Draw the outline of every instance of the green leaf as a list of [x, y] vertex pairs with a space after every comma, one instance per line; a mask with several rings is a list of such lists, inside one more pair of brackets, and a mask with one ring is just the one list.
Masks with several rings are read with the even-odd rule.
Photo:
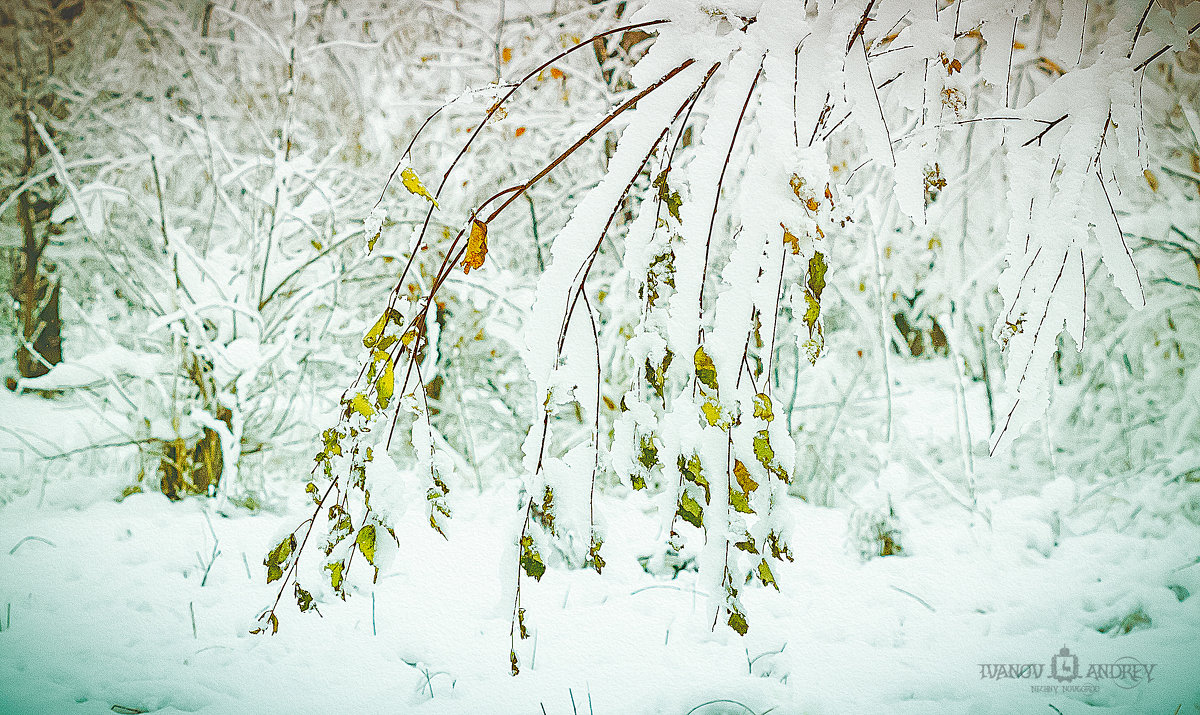
[[352, 523], [350, 515], [338, 505], [334, 505], [329, 510], [329, 518], [334, 524], [331, 530], [336, 534], [344, 535], [348, 535], [352, 529]]
[[681, 495], [677, 513], [682, 518], [698, 528], [702, 528], [703, 523], [702, 518], [703, 511], [701, 505], [685, 491]]
[[[659, 255], [649, 265], [644, 287], [648, 307], [653, 308], [660, 296], [661, 286], [675, 287], [674, 269], [674, 253], [669, 250], [667, 252]], [[671, 351], [667, 349], [661, 372], [664, 373], [672, 357]]]
[[766, 542], [774, 558], [781, 561], [785, 558], [790, 562], [794, 560], [789, 548], [782, 540], [779, 535], [773, 531], [768, 534]]
[[737, 611], [731, 611], [727, 622], [729, 626], [741, 636], [745, 636], [748, 631], [748, 624], [743, 614]]
[[662, 398], [664, 394], [664, 381], [662, 375], [652, 364], [647, 358], [644, 365], [644, 374], [647, 382], [655, 392], [658, 397]]
[[760, 562], [757, 571], [758, 577], [762, 584], [774, 586], [777, 591], [780, 589], [766, 560], [765, 559]]
[[315, 605], [311, 593], [300, 586], [297, 582], [294, 587], [294, 592], [300, 612], [306, 612], [315, 609]]
[[650, 435], [643, 435], [640, 440], [640, 446], [638, 458], [638, 462], [648, 470], [658, 464], [658, 451]]
[[665, 380], [666, 373], [673, 358], [673, 353], [669, 350], [667, 350], [659, 366], [654, 366], [650, 361], [648, 357], [645, 361], [644, 368], [645, 378], [655, 392], [658, 397], [662, 398], [664, 394]]
[[522, 551], [520, 560], [520, 564], [525, 573], [532, 577], [537, 581], [543, 576], [546, 570], [545, 564], [534, 546], [532, 537], [527, 535], [521, 538], [520, 542]]
[[823, 254], [817, 250], [809, 260], [807, 284], [808, 291], [812, 296], [815, 301], [819, 303], [822, 292], [826, 284], [825, 279], [827, 268]]
[[279, 564], [283, 563], [294, 550], [296, 546], [296, 540], [294, 534], [290, 534], [276, 546], [269, 556], [269, 562]]
[[550, 485], [546, 485], [544, 489], [543, 499], [540, 505], [535, 502], [531, 502], [531, 513], [535, 520], [547, 531], [553, 536], [557, 536], [557, 531], [555, 525], [554, 500], [554, 494], [553, 489]]
[[652, 184], [652, 186], [658, 189], [658, 198], [667, 205], [670, 215], [678, 221], [681, 221], [680, 215], [681, 199], [678, 191], [671, 192], [667, 180], [668, 170], [664, 169], [656, 178]]
[[604, 541], [593, 533], [589, 550], [589, 559], [592, 566], [598, 574], [602, 573], [602, 570], [606, 564], [600, 553]]
[[755, 512], [749, 503], [749, 499], [748, 494], [735, 490], [729, 490], [729, 502], [737, 512], [748, 514], [754, 514]]
[[756, 433], [753, 442], [753, 448], [756, 459], [769, 471], [774, 458], [774, 453], [769, 441], [769, 434], [767, 430], [761, 430]]
[[356, 545], [366, 560], [374, 566], [375, 562], [376, 532], [374, 525], [368, 524], [359, 529], [355, 541]]
[[343, 436], [341, 432], [334, 428], [328, 428], [322, 433], [324, 444], [323, 454], [318, 456], [318, 461], [323, 457], [339, 456], [343, 453], [341, 446], [340, 441]]
[[264, 563], [268, 568], [267, 583], [271, 583], [283, 577], [283, 567], [296, 547], [296, 542], [294, 534], [290, 534], [268, 553]]
[[754, 417], [763, 419], [768, 422], [772, 421], [774, 418], [772, 406], [772, 402], [769, 396], [763, 393], [758, 393], [754, 399]]
[[703, 345], [697, 348], [694, 356], [695, 370], [696, 375], [702, 384], [714, 390], [718, 390], [717, 375], [714, 363], [704, 350]]
[[711, 503], [710, 484], [703, 475], [701, 461], [698, 455], [694, 455], [686, 461], [682, 455], [678, 457], [677, 465], [681, 473], [685, 479], [703, 488], [705, 493], [705, 504]]
[[811, 335], [817, 326], [820, 315], [820, 303], [807, 293], [804, 295], [807, 307], [803, 319], [808, 328]]
[[761, 430], [756, 433], [753, 442], [755, 456], [767, 471], [786, 483], [790, 483], [790, 476], [784, 467], [775, 462], [775, 455], [769, 440], [769, 434], [767, 430]]
[[758, 554], [759, 552], [755, 544], [754, 538], [750, 535], [746, 533], [746, 540], [735, 542], [734, 546], [739, 549], [748, 553], [754, 554]]
[[810, 363], [814, 365], [821, 354], [824, 344], [823, 336], [818, 325], [816, 337], [807, 340], [802, 344], [805, 350], [806, 356]]
[[806, 344], [809, 360], [814, 363], [820, 353], [823, 340], [819, 341], [815, 340], [814, 336], [820, 335], [822, 331], [818, 321], [821, 313], [820, 299], [825, 285], [825, 276], [827, 269], [822, 252], [817, 251], [809, 260], [807, 281], [805, 293], [806, 309], [804, 317], [804, 321], [809, 330], [811, 345]]

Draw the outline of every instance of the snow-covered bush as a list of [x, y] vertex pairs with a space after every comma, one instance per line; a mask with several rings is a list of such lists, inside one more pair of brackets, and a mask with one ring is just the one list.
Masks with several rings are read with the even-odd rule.
[[1198, 463], [1191, 442], [1200, 431], [1200, 405], [1192, 398], [1200, 384], [1200, 286], [1200, 223], [1196, 219], [1200, 193], [1200, 120], [1190, 100], [1200, 88], [1200, 76], [1190, 48], [1150, 68], [1143, 87], [1148, 160], [1142, 184], [1126, 187], [1126, 205], [1119, 210], [1126, 237], [1144, 277], [1146, 307], [1136, 311], [1116, 298], [1106, 275], [1088, 266], [1089, 317], [1096, 336], [1077, 353], [1061, 345], [1056, 356], [1056, 385], [1050, 420], [1054, 466], [1069, 473], [1084, 473], [1096, 465], [1103, 465], [1096, 482], [1128, 482], [1136, 475], [1151, 474], [1163, 480], [1155, 493], [1136, 495], [1137, 507], [1168, 521], [1194, 496], [1187, 486]]
[[[79, 150], [89, 161], [70, 164], [51, 146], [51, 169], [68, 196], [52, 219], [65, 226], [64, 247], [75, 271], [71, 294], [80, 315], [116, 346], [84, 340], [66, 365], [25, 387], [79, 388], [129, 441], [150, 446], [143, 469], [167, 495], [214, 494], [222, 483], [229, 495], [242, 498], [255, 483], [239, 481], [238, 468], [248, 453], [288, 449], [288, 442], [308, 430], [308, 414], [330, 403], [332, 381], [350, 365], [339, 338], [354, 330], [358, 292], [348, 282], [366, 263], [357, 247], [369, 184], [359, 174], [373, 145], [362, 134], [366, 108], [327, 88], [353, 70], [357, 85], [372, 82], [371, 64], [341, 45], [371, 45], [362, 35], [362, 17], [311, 12], [302, 4], [256, 4], [246, 14], [211, 5], [206, 9], [173, 4], [134, 3], [125, 8], [101, 5], [86, 16], [95, 34], [112, 40], [92, 45], [88, 70], [62, 81], [70, 113], [55, 129], [79, 135]], [[96, 357], [117, 348], [146, 356], [141, 370], [112, 370]]]
[[[137, 471], [172, 496], [215, 492], [223, 481], [229, 496], [263, 502], [263, 466], [286, 469], [309, 452], [312, 417], [330, 413], [353, 365], [355, 344], [409, 256], [409, 234], [426, 220], [422, 204], [395, 202], [400, 182], [384, 193], [393, 218], [367, 232], [361, 222], [379, 198], [379, 179], [431, 110], [443, 105], [412, 148], [416, 157], [438, 156], [476, 126], [479, 106], [495, 102], [495, 90], [474, 90], [528, 55], [542, 55], [606, 19], [607, 6], [561, 15], [557, 27], [540, 27], [536, 16], [509, 16], [481, 38], [496, 50], [479, 51], [480, 29], [466, 17], [418, 3], [256, 3], [247, 8], [147, 2], [97, 5], [81, 17], [84, 34], [104, 40], [76, 47], [79, 58], [59, 81], [67, 113], [60, 119], [38, 117], [38, 127], [53, 145], [38, 167], [59, 186], [59, 207], [50, 219], [63, 233], [52, 249], [67, 269], [67, 302], [77, 317], [64, 368], [22, 386], [28, 389], [69, 389], [141, 455]], [[563, 196], [587, 188], [565, 171], [555, 184], [529, 193], [527, 216], [502, 228], [530, 235], [493, 251], [492, 264], [508, 264], [512, 276], [486, 285], [473, 276], [455, 277], [440, 294], [439, 319], [450, 328], [426, 378], [471, 409], [471, 425], [459, 410], [433, 410], [439, 437], [467, 463], [520, 456], [516, 424], [525, 420], [518, 345], [504, 345], [504, 323], [516, 326], [529, 301], [520, 276], [537, 274], [538, 231], [554, 231], [565, 221]], [[539, 78], [529, 106], [542, 114], [493, 118], [475, 152], [461, 163], [477, 180], [446, 192], [453, 201], [468, 201], [531, 161], [527, 153], [506, 151], [502, 142], [536, 142], [597, 111], [605, 86], [576, 82], [558, 69]], [[422, 251], [403, 288], [427, 292], [437, 250]], [[603, 147], [589, 152], [586, 177], [595, 173]], [[436, 236], [446, 227], [435, 218], [429, 228]], [[487, 383], [473, 384], [476, 373], [491, 376]], [[71, 139], [70, 159], [58, 148]], [[547, 106], [561, 108], [545, 120]]]
[[[342, 406], [340, 425], [327, 431], [313, 484], [314, 514], [268, 556], [271, 579], [294, 585], [303, 610], [312, 602], [294, 580], [300, 551], [324, 509], [329, 515], [326, 570], [337, 593], [355, 548], [372, 564], [390, 506], [372, 505], [370, 472], [390, 409], [410, 413], [433, 526], [447, 514], [445, 475], [454, 468], [432, 427], [427, 387], [441, 340], [442, 291], [456, 271], [482, 271], [513, 208], [577, 150], [610, 129], [620, 129], [616, 148], [593, 189], [583, 192], [550, 247], [526, 323], [523, 357], [533, 385], [523, 465], [523, 499], [512, 541], [513, 671], [518, 670], [517, 638], [527, 633], [520, 592], [525, 575], [540, 580], [550, 559], [603, 570], [604, 521], [592, 498], [599, 483], [650, 493], [660, 512], [664, 540], [678, 553], [693, 541], [714, 617], [743, 635], [750, 623], [738, 593], [751, 582], [778, 588], [770, 563], [792, 557], [776, 507], [830, 442], [808, 444], [797, 459], [795, 399], [784, 400], [821, 360], [841, 359], [843, 381], [870, 357], [890, 407], [872, 458], [886, 466], [894, 440], [888, 367], [898, 313], [925, 315], [938, 325], [961, 387], [969, 372], [983, 376], [990, 349], [979, 331], [987, 326], [1004, 355], [1005, 390], [996, 399], [993, 451], [1041, 416], [1048, 402], [1051, 364], [1062, 335], [1084, 342], [1086, 266], [1102, 260], [1122, 298], [1139, 307], [1145, 298], [1117, 207], [1145, 177], [1141, 73], [1190, 29], [1200, 9], [1075, 2], [882, 3], [767, 2], [693, 4], [664, 0], [650, 3], [615, 32], [654, 31], [658, 39], [631, 72], [632, 89], [572, 145], [549, 147], [544, 166], [497, 193], [470, 192], [474, 177], [464, 170], [460, 195], [427, 188], [413, 171], [401, 172], [405, 187], [440, 210], [458, 214], [441, 238], [425, 226], [408, 247], [413, 258], [428, 247], [435, 255], [425, 289], [409, 290], [403, 278], [364, 342], [370, 353]], [[527, 82], [562, 59], [554, 56], [504, 93], [486, 113], [486, 125]], [[963, 197], [983, 189], [1004, 197], [969, 213]], [[964, 433], [959, 444], [969, 460], [974, 441]], [[995, 301], [991, 276], [1005, 263]], [[856, 343], [854, 357], [826, 353]], [[781, 354], [803, 357], [781, 369]], [[274, 607], [262, 616], [277, 627]]]

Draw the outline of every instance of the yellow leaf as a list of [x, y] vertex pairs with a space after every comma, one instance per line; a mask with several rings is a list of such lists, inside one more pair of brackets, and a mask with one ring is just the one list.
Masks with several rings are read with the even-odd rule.
[[749, 494], [733, 489], [729, 490], [729, 503], [737, 512], [747, 514], [752, 514], [756, 513], [749, 503]]
[[768, 564], [765, 559], [761, 561], [757, 571], [758, 578], [764, 586], [769, 585], [774, 586], [778, 592], [779, 587]]
[[781, 223], [784, 233], [783, 237], [784, 243], [790, 247], [792, 255], [799, 255], [801, 250], [798, 237], [792, 233]]
[[355, 542], [365, 559], [374, 566], [376, 547], [376, 531], [374, 525], [369, 524], [364, 526], [358, 531]]
[[805, 180], [797, 174], [793, 173], [789, 182], [792, 189], [798, 198], [801, 198], [800, 193], [805, 184]]
[[376, 383], [377, 400], [376, 403], [380, 409], [386, 409], [393, 394], [394, 388], [394, 368], [391, 360], [386, 358], [383, 369]]
[[748, 631], [748, 623], [744, 615], [741, 612], [731, 611], [728, 620], [728, 625], [741, 636], [745, 636]]
[[409, 192], [422, 197], [429, 201], [436, 207], [439, 206], [434, 196], [430, 194], [414, 171], [410, 168], [405, 168], [402, 172], [401, 176], [403, 185]]
[[1060, 76], [1066, 73], [1062, 67], [1052, 60], [1044, 56], [1038, 58], [1037, 63], [1038, 68], [1050, 76]]
[[747, 495], [756, 490], [759, 485], [750, 475], [748, 468], [739, 460], [735, 460], [733, 471], [738, 484]]
[[772, 402], [769, 396], [764, 393], [758, 393], [754, 399], [754, 409], [753, 411], [754, 417], [763, 419], [769, 422], [774, 419]]
[[487, 252], [487, 224], [472, 218], [472, 225], [465, 256], [462, 265], [464, 273], [469, 273], [471, 269], [477, 269], [483, 266]]
[[388, 322], [389, 316], [389, 312], [385, 311], [373, 326], [363, 338], [363, 343], [365, 347], [374, 347], [378, 341]]
[[701, 345], [696, 351], [694, 357], [696, 377], [706, 386], [714, 390], [718, 390], [717, 373], [713, 361], [707, 354]]
[[350, 402], [350, 411], [361, 413], [364, 417], [369, 418], [374, 414], [375, 410], [365, 396], [361, 393], [355, 395]]
[[1151, 171], [1150, 169], [1145, 169], [1143, 173], [1146, 181], [1152, 191], [1157, 193], [1159, 188], [1159, 183], [1155, 175]]

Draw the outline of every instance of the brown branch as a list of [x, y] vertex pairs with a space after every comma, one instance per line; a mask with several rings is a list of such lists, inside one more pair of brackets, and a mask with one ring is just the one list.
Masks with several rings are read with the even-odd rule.
[[1036, 142], [1040, 144], [1045, 135], [1061, 122], [1068, 118], [1069, 114], [1065, 114], [1051, 122], [1038, 134], [1024, 143], [1021, 147], [1026, 147]]
[[[315, 526], [316, 520], [320, 513], [324, 503], [334, 488], [338, 484], [338, 480], [334, 478], [316, 505], [312, 516], [307, 521], [308, 527], [302, 540], [295, 552], [295, 557], [282, 579], [281, 586], [271, 607], [260, 614], [257, 620], [261, 623], [265, 617], [269, 623], [271, 618], [275, 618], [275, 627], [277, 631], [278, 621], [275, 612], [279, 604], [289, 582], [294, 581], [302, 553]], [[264, 634], [266, 629], [260, 629]], [[292, 535], [297, 531], [293, 530]]]
[[[1155, 60], [1173, 47], [1173, 45], [1166, 45], [1133, 68], [1133, 71], [1136, 72], [1143, 69]], [[1200, 22], [1188, 29], [1186, 35], [1191, 35], [1200, 29]]]
[[620, 115], [635, 105], [638, 101], [657, 89], [682, 71], [694, 64], [695, 58], [689, 58], [662, 77], [625, 102], [596, 125], [570, 147], [551, 162], [536, 175], [522, 185], [504, 190], [511, 191], [515, 188], [516, 192], [488, 216], [484, 223], [488, 223], [534, 184], [551, 171], [574, 152]]
[[848, 39], [845, 52], [848, 53], [857, 39], [862, 35], [869, 20], [869, 15], [876, 0], [870, 0], [864, 10], [861, 18], [855, 29], [850, 35]]
[[[435, 192], [435, 198], [439, 197], [453, 170], [482, 130], [494, 115], [515, 92], [530, 79], [559, 60], [580, 49], [587, 46], [593, 41], [608, 35], [666, 23], [669, 20], [655, 20], [616, 28], [606, 31], [566, 49], [537, 67], [512, 86], [510, 90], [491, 107], [447, 168]], [[397, 290], [403, 283], [425, 238], [435, 206], [430, 204], [415, 246], [398, 279]], [[382, 201], [392, 180], [402, 165], [420, 133], [430, 123], [428, 118], [412, 139], [391, 173], [375, 205]]]
[[1135, 48], [1144, 24], [1150, 11], [1154, 4], [1154, 0], [1149, 0], [1145, 9], [1137, 25], [1131, 41], [1130, 47], [1126, 58], [1130, 58]]

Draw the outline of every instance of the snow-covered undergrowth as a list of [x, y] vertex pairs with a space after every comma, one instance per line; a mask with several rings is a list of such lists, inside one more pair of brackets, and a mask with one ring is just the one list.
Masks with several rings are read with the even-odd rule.
[[[1196, 483], [1147, 473], [1120, 484], [1086, 474], [1055, 475], [1038, 466], [983, 467], [977, 508], [958, 503], [963, 477], [952, 459], [932, 465], [925, 457], [953, 431], [953, 393], [923, 364], [900, 374], [897, 406], [909, 445], [878, 478], [891, 494], [904, 555], [862, 560], [855, 513], [789, 498], [780, 508], [795, 528], [791, 546], [796, 559], [773, 568], [782, 590], [746, 589], [745, 601], [756, 617], [746, 637], [717, 627], [687, 552], [652, 576], [642, 565], [655, 549], [659, 526], [653, 503], [640, 492], [599, 496], [596, 509], [610, 520], [604, 575], [550, 563], [544, 578], [525, 591], [524, 605], [536, 613], [520, 678], [508, 675], [510, 543], [519, 484], [510, 476], [485, 493], [460, 492], [445, 540], [431, 530], [420, 502], [394, 521], [401, 548], [374, 585], [361, 583], [354, 598], [319, 603], [322, 618], [287, 613], [275, 637], [250, 636], [259, 607], [274, 595], [262, 577], [262, 556], [308, 507], [291, 489], [272, 512], [252, 512], [211, 501], [170, 502], [159, 494], [135, 494], [116, 504], [121, 478], [49, 472], [47, 482], [0, 508], [0, 704], [2, 712], [111, 712], [114, 705], [149, 712], [309, 712], [572, 713], [936, 713], [1089, 712], [1188, 713], [1200, 705], [1199, 592], [1200, 526], [1180, 515], [1178, 505], [1200, 492]], [[1049, 663], [1066, 645], [1086, 667], [1130, 658], [1154, 666], [1149, 682], [1049, 678]], [[47, 433], [65, 419], [36, 397], [8, 398], [3, 408], [27, 411]], [[993, 664], [1040, 664], [1046, 670], [1036, 679], [991, 678]], [[979, 391], [967, 395], [981, 419]], [[400, 483], [419, 482], [414, 475], [397, 473]], [[853, 500], [869, 504], [868, 489]]]
[[1199, 712], [1196, 641], [1200, 514], [1200, 202], [1200, 4], [1159, 0], [506, 0], [292, 0], [234, 4], [131, 0], [0, 9], [0, 91], [23, 109], [0, 127], [0, 252], [13, 257], [13, 302], [0, 305], [0, 323], [19, 364], [0, 397], [0, 711], [84, 711], [748, 712]]
[[[1187, 522], [1152, 531], [1070, 533], [1084, 520], [1063, 516], [1055, 538], [1050, 515], [1061, 512], [1075, 487], [1056, 481], [1043, 494], [997, 500], [991, 528], [952, 506], [924, 512], [904, 532], [907, 557], [861, 562], [845, 548], [848, 533], [845, 513], [792, 501], [787, 515], [806, 526], [792, 544], [798, 560], [775, 569], [788, 597], [761, 590], [747, 593], [759, 618], [745, 639], [719, 629], [714, 634], [692, 571], [658, 580], [639, 568], [639, 548], [654, 536], [653, 520], [624, 509], [623, 538], [611, 542], [610, 574], [553, 569], [527, 597], [539, 614], [535, 653], [515, 680], [502, 665], [508, 652], [508, 615], [499, 595], [507, 505], [517, 498], [514, 489], [491, 492], [458, 507], [465, 524], [447, 543], [431, 533], [418, 512], [396, 527], [405, 552], [370, 591], [265, 639], [249, 636], [255, 605], [270, 597], [255, 561], [290, 515], [211, 514], [201, 502], [173, 505], [159, 495], [134, 495], [121, 504], [98, 503], [80, 510], [33, 510], [22, 504], [7, 507], [0, 522], [0, 616], [0, 707], [6, 712], [109, 712], [113, 704], [155, 712], [524, 712], [681, 713], [714, 699], [736, 700], [757, 713], [956, 713], [1049, 712], [1048, 703], [1069, 714], [1107, 706], [1114, 712], [1169, 713], [1199, 705], [1196, 600], [1178, 601], [1172, 586], [1200, 592], [1200, 567], [1191, 567], [1200, 530]], [[1108, 663], [1126, 655], [1156, 665], [1151, 681], [1129, 690], [1102, 681], [1096, 694], [1031, 693], [1030, 681], [983, 679], [980, 663], [1046, 663], [1065, 644], [1087, 661]], [[1097, 628], [1141, 609], [1150, 622], [1126, 635], [1100, 634]], [[742, 712], [727, 702], [698, 710], [703, 713]], [[918, 498], [897, 507], [915, 511]], [[219, 554], [206, 572], [215, 541]]]

